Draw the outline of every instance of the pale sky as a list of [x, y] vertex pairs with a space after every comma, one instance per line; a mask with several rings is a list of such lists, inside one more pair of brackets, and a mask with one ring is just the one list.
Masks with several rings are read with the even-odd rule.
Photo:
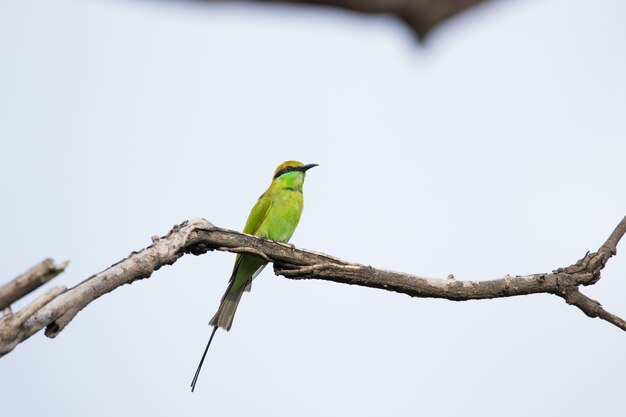
[[[191, 2], [73, 0], [0, 0], [0, 190], [3, 201], [0, 280], [7, 281], [47, 257], [72, 263], [53, 283], [71, 286], [141, 248], [187, 218], [204, 217], [218, 226], [241, 230], [251, 206], [269, 184], [275, 166], [288, 158], [321, 165], [306, 176], [304, 214], [291, 243], [350, 261], [428, 276], [478, 280], [547, 271], [567, 265], [601, 245], [626, 212], [626, 67], [624, 1], [499, 1], [454, 19], [435, 31], [424, 47], [416, 44], [406, 28], [389, 17], [369, 17], [309, 8]], [[626, 334], [608, 323], [588, 317], [556, 296], [540, 295], [475, 302], [417, 299], [399, 294], [320, 281], [290, 281], [265, 270], [240, 305], [232, 331], [217, 333], [195, 393], [188, 387], [211, 329], [207, 325], [225, 289], [235, 255], [213, 252], [199, 257], [187, 256], [148, 279], [121, 288], [89, 305], [55, 340], [37, 334], [0, 360], [0, 396], [3, 416], [313, 416], [623, 416]], [[626, 317], [626, 241], [622, 243], [597, 285], [582, 290], [614, 313]]]

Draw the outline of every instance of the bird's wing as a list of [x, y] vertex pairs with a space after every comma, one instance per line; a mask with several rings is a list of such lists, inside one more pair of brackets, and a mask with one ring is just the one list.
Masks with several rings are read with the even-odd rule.
[[[270, 193], [267, 191], [262, 195], [261, 195], [252, 209], [245, 224], [243, 232], [247, 234], [255, 235], [263, 221], [267, 216], [272, 204], [272, 198]], [[232, 283], [234, 280], [243, 258], [242, 254], [238, 254], [234, 265], [232, 274], [229, 282]], [[252, 279], [256, 277], [263, 269], [262, 267], [253, 274]]]
[[252, 276], [250, 280], [247, 284], [245, 288], [245, 289], [246, 292], [250, 292], [252, 287], [252, 282], [263, 270], [267, 265], [266, 263], [265, 265], [263, 265], [258, 269], [256, 271]]
[[264, 194], [260, 196], [255, 205], [252, 209], [245, 224], [243, 232], [247, 234], [255, 235], [263, 221], [266, 217], [272, 205], [272, 197], [268, 190]]

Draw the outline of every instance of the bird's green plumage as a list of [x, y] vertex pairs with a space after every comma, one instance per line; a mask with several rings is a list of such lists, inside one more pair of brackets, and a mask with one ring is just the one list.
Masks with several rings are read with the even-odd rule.
[[[303, 198], [302, 187], [305, 176], [305, 172], [317, 164], [304, 165], [297, 161], [287, 161], [276, 168], [272, 182], [267, 190], [259, 198], [248, 217], [243, 232], [249, 234], [280, 242], [288, 242], [292, 236], [299, 222], [303, 207]], [[252, 281], [266, 265], [267, 261], [257, 256], [245, 254], [238, 254], [235, 261], [228, 287], [223, 297], [218, 310], [210, 322], [214, 329], [192, 383], [192, 392], [196, 382], [207, 351], [217, 328], [221, 327], [228, 331], [231, 326], [238, 304], [244, 291], [250, 288]]]
[[[299, 222], [303, 207], [302, 185], [304, 180], [305, 173], [300, 171], [291, 171], [274, 179], [268, 189], [258, 200], [251, 212], [244, 228], [244, 233], [250, 234], [279, 242], [287, 242], [293, 234]], [[230, 294], [238, 291], [250, 282], [258, 269], [265, 265], [266, 261], [252, 255], [238, 255], [235, 264], [232, 277], [234, 281], [229, 290]], [[295, 164], [303, 165], [294, 161], [287, 162]]]

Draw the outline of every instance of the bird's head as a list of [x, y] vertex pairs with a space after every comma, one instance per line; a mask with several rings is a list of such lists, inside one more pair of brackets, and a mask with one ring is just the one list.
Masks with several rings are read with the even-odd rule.
[[286, 161], [279, 165], [276, 169], [274, 173], [273, 181], [281, 183], [289, 187], [300, 187], [303, 183], [306, 171], [318, 165], [319, 164], [309, 164], [305, 165], [297, 161]]

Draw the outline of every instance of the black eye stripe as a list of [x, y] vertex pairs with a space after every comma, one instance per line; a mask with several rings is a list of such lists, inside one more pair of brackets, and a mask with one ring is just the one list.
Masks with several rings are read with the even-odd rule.
[[278, 171], [274, 177], [275, 178], [277, 178], [283, 174], [294, 170], [295, 168], [292, 166], [288, 166]]

